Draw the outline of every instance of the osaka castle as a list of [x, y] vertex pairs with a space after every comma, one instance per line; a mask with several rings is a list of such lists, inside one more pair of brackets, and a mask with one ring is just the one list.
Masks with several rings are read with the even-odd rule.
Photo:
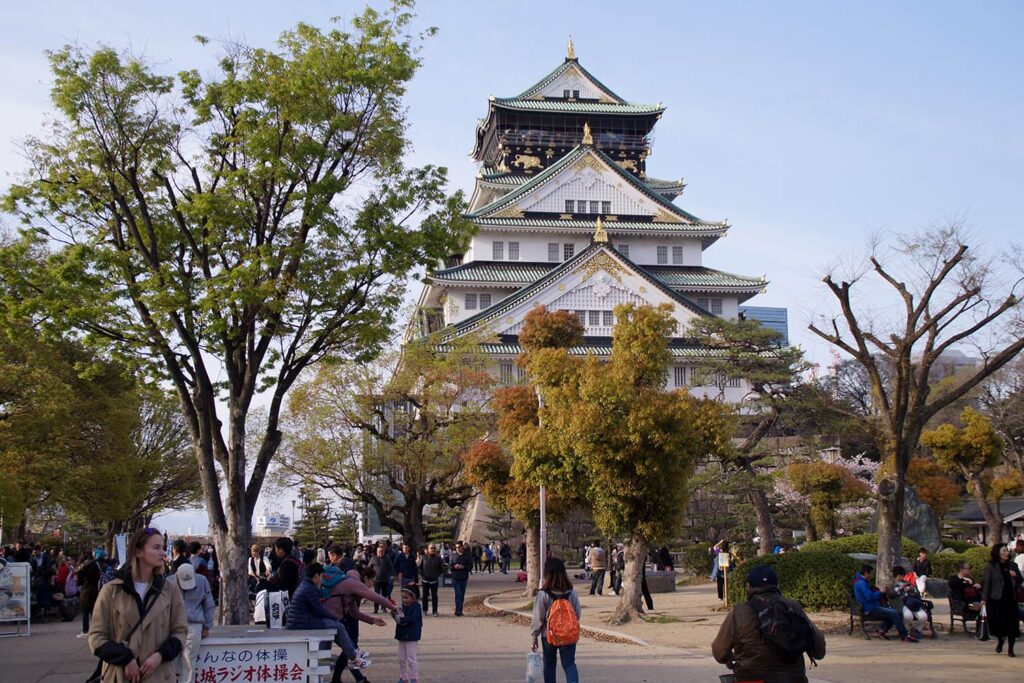
[[[513, 383], [523, 379], [514, 358], [519, 354], [518, 335], [528, 312], [537, 305], [574, 312], [585, 327], [585, 344], [576, 353], [610, 356], [615, 305], [626, 303], [673, 306], [677, 332], [670, 345], [673, 358], [668, 387], [689, 387], [694, 394], [707, 393], [693, 367], [703, 350], [681, 336], [695, 316], [737, 317], [745, 312], [743, 304], [766, 288], [765, 277], [731, 274], [705, 266], [705, 255], [731, 228], [725, 220], [703, 220], [686, 211], [678, 202], [685, 189], [684, 181], [647, 176], [652, 130], [666, 109], [660, 104], [630, 103], [591, 74], [577, 59], [570, 39], [565, 60], [531, 87], [512, 97], [489, 97], [487, 115], [478, 123], [472, 157], [480, 166], [467, 216], [478, 228], [465, 253], [452, 255], [443, 267], [427, 274], [412, 337], [439, 332], [447, 338], [483, 331], [494, 341], [483, 348], [493, 359], [500, 382]], [[762, 323], [785, 329], [785, 309], [756, 309]], [[744, 383], [733, 381], [722, 397], [729, 402], [742, 400]]]

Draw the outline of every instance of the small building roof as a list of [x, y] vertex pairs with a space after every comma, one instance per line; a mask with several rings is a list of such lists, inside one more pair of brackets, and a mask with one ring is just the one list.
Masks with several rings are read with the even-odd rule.
[[[999, 506], [999, 510], [1005, 521], [1012, 521], [1024, 516], [1024, 497], [1005, 497], [1000, 500]], [[986, 523], [976, 500], [970, 500], [966, 504], [963, 510], [954, 516], [954, 518], [971, 523]]]

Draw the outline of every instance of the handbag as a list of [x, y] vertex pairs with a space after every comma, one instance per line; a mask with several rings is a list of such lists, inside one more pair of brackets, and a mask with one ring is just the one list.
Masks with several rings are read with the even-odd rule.
[[990, 636], [989, 627], [987, 619], [987, 609], [984, 603], [982, 603], [978, 626], [976, 629], [976, 638], [981, 641], [986, 641], [990, 640]]
[[[101, 683], [103, 662], [102, 660], [98, 660], [95, 670], [90, 677], [84, 683]], [[126, 635], [120, 642], [121, 645], [127, 647], [131, 637], [141, 625], [145, 618], [145, 614], [143, 614], [138, 621], [129, 631]]]

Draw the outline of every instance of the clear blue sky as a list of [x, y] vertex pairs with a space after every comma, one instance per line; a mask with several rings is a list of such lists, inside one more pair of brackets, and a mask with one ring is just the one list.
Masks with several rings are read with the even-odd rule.
[[[857, 250], [868, 234], [882, 228], [915, 228], [946, 219], [963, 218], [993, 252], [1022, 235], [1018, 206], [1024, 186], [1024, 2], [784, 2], [528, 2], [513, 3], [423, 1], [417, 9], [422, 23], [441, 29], [422, 52], [424, 63], [407, 96], [416, 162], [446, 165], [456, 186], [470, 191], [476, 170], [468, 156], [477, 119], [486, 113], [486, 96], [517, 94], [562, 61], [567, 34], [572, 34], [581, 64], [621, 95], [636, 102], [664, 102], [669, 109], [657, 127], [648, 171], [655, 177], [685, 177], [689, 186], [678, 204], [704, 219], [730, 219], [732, 233], [705, 253], [705, 265], [743, 274], [769, 276], [770, 290], [750, 303], [789, 307], [791, 340], [806, 347], [814, 361], [828, 363], [830, 351], [806, 333], [806, 323], [825, 300], [817, 275], [832, 257]], [[253, 45], [270, 45], [279, 32], [300, 20], [323, 25], [331, 15], [352, 16], [363, 5], [352, 2], [112, 2], [4, 3], [0, 16], [6, 34], [0, 52], [0, 188], [21, 165], [13, 140], [36, 130], [48, 105], [48, 73], [43, 51], [69, 41], [129, 45], [172, 70], [212, 65], [216, 50], [195, 45], [191, 36], [243, 38]]]

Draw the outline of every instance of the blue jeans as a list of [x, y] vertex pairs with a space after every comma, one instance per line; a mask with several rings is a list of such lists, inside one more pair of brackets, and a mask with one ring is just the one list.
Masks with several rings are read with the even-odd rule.
[[455, 614], [462, 614], [466, 590], [468, 582], [468, 578], [457, 578], [453, 577], [452, 580], [455, 598]]
[[561, 658], [562, 667], [565, 673], [567, 683], [579, 683], [579, 676], [575, 661], [576, 644], [556, 647], [550, 645], [543, 637], [541, 641], [543, 654], [544, 672], [544, 683], [556, 683], [556, 671], [557, 657]]
[[888, 631], [894, 624], [900, 636], [901, 637], [907, 637], [908, 633], [902, 617], [902, 613], [896, 609], [883, 607], [879, 606], [864, 614], [870, 618], [882, 620], [882, 632]]

